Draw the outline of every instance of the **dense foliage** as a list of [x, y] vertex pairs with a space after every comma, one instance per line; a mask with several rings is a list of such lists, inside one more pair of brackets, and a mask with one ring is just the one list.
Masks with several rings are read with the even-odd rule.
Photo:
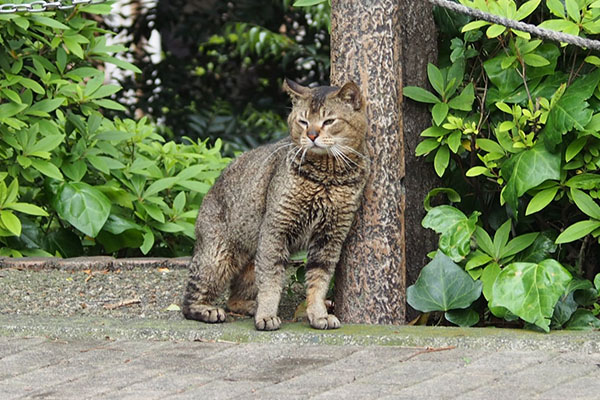
[[[448, 321], [461, 325], [505, 323], [521, 324], [543, 330], [599, 328], [600, 263], [598, 240], [600, 236], [600, 106], [600, 58], [591, 51], [532, 38], [529, 34], [481, 21], [473, 21], [441, 9], [436, 12], [443, 37], [439, 67], [430, 64], [428, 74], [433, 91], [408, 86], [403, 93], [411, 99], [431, 105], [432, 126], [421, 133], [423, 139], [415, 151], [430, 160], [445, 186], [432, 191], [424, 203], [428, 212], [422, 224], [440, 234], [439, 249], [432, 262], [424, 268], [416, 284], [409, 288], [408, 301], [415, 308], [424, 312], [443, 311]], [[460, 0], [462, 4], [516, 20], [524, 20], [550, 29], [587, 37], [600, 34], [600, 2], [592, 0], [529, 0]], [[445, 195], [451, 204], [431, 206], [437, 195]]]
[[205, 142], [188, 140], [183, 143], [167, 142], [157, 133], [156, 126], [143, 117], [140, 121], [105, 118], [106, 110], [124, 111], [124, 107], [111, 98], [121, 90], [121, 86], [105, 83], [104, 65], [109, 64], [140, 73], [135, 66], [114, 57], [115, 53], [125, 51], [124, 47], [107, 44], [111, 33], [100, 28], [91, 15], [109, 13], [111, 5], [107, 4], [79, 6], [72, 11], [45, 12], [33, 14], [5, 14], [0, 16], [0, 255], [44, 255], [75, 256], [87, 254], [109, 254], [132, 255], [141, 254], [170, 255], [189, 254], [193, 241], [193, 224], [202, 197], [228, 161], [220, 156], [220, 142], [210, 149]]
[[[289, 101], [281, 89], [283, 78], [287, 76], [303, 84], [326, 83], [329, 78], [329, 7], [325, 4], [307, 8], [292, 7], [290, 0], [271, 0], [267, 1], [245, 0], [230, 2], [215, 0], [196, 2], [181, 0], [161, 0], [139, 14], [131, 26], [126, 29], [130, 35], [131, 45], [138, 47], [136, 64], [143, 71], [132, 79], [122, 83], [136, 95], [131, 109], [150, 115], [166, 125], [175, 139], [184, 136], [203, 139], [223, 138], [226, 151], [244, 150], [284, 136], [287, 131], [285, 123]], [[143, 54], [142, 44], [150, 38], [153, 29], [161, 34], [162, 58], [157, 64]]]

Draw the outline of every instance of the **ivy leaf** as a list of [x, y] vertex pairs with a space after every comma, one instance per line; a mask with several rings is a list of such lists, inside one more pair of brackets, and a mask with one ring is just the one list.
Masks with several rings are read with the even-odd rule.
[[550, 109], [545, 127], [541, 132], [545, 137], [545, 143], [551, 150], [562, 141], [562, 135], [573, 129], [584, 131], [586, 126], [592, 118], [593, 112], [590, 108], [586, 100], [590, 98], [593, 94], [595, 89], [600, 81], [600, 69], [596, 71], [576, 80], [565, 92], [555, 105]]
[[547, 180], [560, 180], [560, 153], [554, 154], [548, 151], [542, 144], [538, 143], [532, 148], [521, 152], [511, 157], [501, 168], [502, 176], [508, 181], [502, 194], [503, 198], [511, 207], [516, 215], [518, 215], [518, 199], [529, 190], [537, 186]]
[[565, 328], [569, 330], [595, 330], [600, 329], [600, 320], [589, 310], [584, 309], [580, 309], [575, 311], [571, 318], [566, 325]]
[[104, 225], [110, 214], [111, 204], [108, 198], [101, 192], [97, 189], [83, 182], [69, 182], [61, 186], [53, 200], [53, 205], [60, 217], [90, 237], [96, 237]]
[[456, 264], [447, 256], [438, 250], [433, 260], [423, 268], [419, 277], [416, 282], [407, 289], [407, 302], [414, 308], [422, 312], [441, 311], [447, 311], [457, 309], [464, 309], [468, 307], [481, 296], [482, 284], [480, 281], [474, 281], [461, 267]]
[[570, 273], [560, 264], [556, 260], [548, 259], [538, 263], [529, 263], [517, 262], [509, 265], [501, 271], [494, 282], [491, 307], [504, 307], [527, 322], [534, 324], [549, 333], [549, 327], [554, 308], [560, 297], [564, 292], [567, 285], [572, 278]]
[[447, 320], [452, 323], [459, 326], [464, 327], [471, 327], [479, 322], [479, 314], [475, 311], [469, 308], [470, 309], [463, 309], [453, 310], [447, 311], [444, 315]]
[[475, 212], [468, 218], [459, 210], [451, 206], [445, 205], [441, 205], [430, 210], [425, 217], [422, 222], [423, 227], [432, 229], [440, 234], [439, 246], [441, 250], [455, 261], [461, 261], [470, 251], [470, 239], [476, 228], [476, 222], [480, 212]]

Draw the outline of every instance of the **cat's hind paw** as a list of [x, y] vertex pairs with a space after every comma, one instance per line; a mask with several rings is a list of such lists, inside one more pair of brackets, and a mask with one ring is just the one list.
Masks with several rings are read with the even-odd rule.
[[264, 331], [271, 331], [279, 329], [281, 325], [281, 319], [275, 315], [274, 317], [270, 317], [258, 318], [258, 316], [255, 320], [255, 326], [257, 330]]
[[186, 318], [191, 319], [209, 323], [218, 323], [225, 322], [226, 318], [226, 314], [224, 309], [218, 307], [207, 305], [191, 305], [188, 309], [184, 309], [184, 314]]
[[309, 318], [309, 323], [312, 328], [324, 330], [329, 329], [336, 329], [341, 326], [340, 322], [336, 316], [332, 314], [329, 314], [324, 317], [318, 318]]

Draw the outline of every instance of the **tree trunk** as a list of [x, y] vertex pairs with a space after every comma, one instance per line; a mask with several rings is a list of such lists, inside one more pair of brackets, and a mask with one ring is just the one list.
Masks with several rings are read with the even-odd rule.
[[[431, 115], [426, 105], [405, 99], [402, 109], [406, 175], [404, 181], [406, 192], [405, 224], [406, 228], [406, 283], [407, 287], [415, 282], [421, 270], [429, 261], [427, 253], [437, 248], [438, 237], [433, 230], [423, 228], [421, 222], [425, 215], [423, 201], [427, 193], [439, 184], [439, 180], [431, 164], [425, 161], [423, 157], [415, 157], [415, 148], [421, 140], [420, 133], [431, 125]], [[403, 86], [429, 87], [427, 76], [427, 64], [437, 62], [437, 38], [431, 5], [427, 1], [400, 0], [402, 37], [402, 46]], [[413, 319], [419, 313], [407, 305], [407, 320]]]
[[331, 46], [332, 50], [331, 70], [332, 83], [340, 85], [349, 80], [356, 82], [361, 88], [368, 104], [369, 129], [367, 143], [371, 159], [371, 175], [365, 189], [362, 204], [353, 227], [345, 245], [335, 279], [335, 303], [336, 315], [344, 322], [390, 324], [402, 323], [405, 318], [405, 243], [404, 220], [405, 200], [403, 179], [405, 174], [401, 111], [402, 103], [401, 87], [402, 83], [400, 27], [400, 13], [398, 0], [332, 0]]
[[[331, 37], [332, 59], [332, 84], [340, 85], [350, 79], [359, 84], [368, 103], [369, 129], [367, 143], [371, 159], [371, 173], [355, 223], [345, 244], [335, 278], [335, 305], [337, 315], [343, 322], [390, 324], [404, 324], [406, 316], [406, 278], [407, 266], [418, 262], [417, 268], [423, 267], [426, 250], [420, 245], [418, 237], [412, 238], [407, 235], [423, 235], [420, 225], [423, 195], [427, 190], [419, 186], [421, 172], [432, 167], [415, 167], [414, 148], [418, 134], [423, 128], [423, 113], [420, 122], [412, 120], [402, 112], [410, 109], [403, 102], [402, 91], [405, 63], [414, 62], [421, 67], [424, 60], [410, 60], [403, 55], [404, 50], [412, 59], [423, 57], [423, 45], [431, 45], [435, 49], [435, 42], [423, 42], [422, 38], [415, 38], [416, 30], [401, 30], [404, 23], [415, 23], [416, 9], [431, 20], [428, 3], [403, 0], [332, 0], [332, 33]], [[407, 165], [414, 172], [408, 180], [404, 179]], [[403, 46], [403, 33], [412, 41]], [[405, 139], [404, 124], [412, 137]], [[407, 252], [405, 247], [409, 243], [416, 246]], [[424, 26], [433, 30], [433, 22]], [[413, 50], [410, 43], [418, 43]], [[412, 210], [406, 211], [407, 204]]]

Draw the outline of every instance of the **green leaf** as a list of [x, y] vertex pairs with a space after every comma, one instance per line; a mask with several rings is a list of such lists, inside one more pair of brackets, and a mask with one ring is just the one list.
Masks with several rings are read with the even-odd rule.
[[541, 131], [545, 138], [545, 143], [549, 148], [553, 148], [562, 141], [562, 135], [574, 128], [581, 131], [585, 131], [585, 126], [591, 121], [593, 113], [586, 100], [592, 96], [600, 80], [600, 69], [595, 71], [576, 80], [565, 92], [551, 109], [548, 115], [545, 128]]
[[465, 32], [478, 29], [484, 26], [490, 25], [490, 23], [489, 22], [478, 20], [480, 21], [473, 21], [463, 26], [461, 32]]
[[473, 102], [475, 98], [474, 91], [473, 83], [469, 83], [463, 90], [459, 95], [451, 99], [448, 103], [449, 107], [453, 109], [464, 111], [470, 111], [472, 107]]
[[0, 220], [6, 229], [16, 236], [20, 236], [22, 227], [20, 221], [18, 217], [14, 215], [12, 211], [4, 210], [0, 210]]
[[441, 102], [439, 98], [432, 93], [426, 90], [419, 87], [413, 86], [408, 86], [403, 88], [403, 92], [404, 96], [416, 101], [426, 103], [436, 104]]
[[566, 14], [565, 13], [565, 7], [561, 0], [546, 0], [546, 4], [551, 13], [560, 18], [565, 18]]
[[434, 168], [438, 176], [442, 177], [449, 163], [449, 150], [448, 146], [441, 146], [438, 150], [434, 159]]
[[101, 192], [97, 189], [83, 182], [70, 182], [62, 185], [53, 199], [53, 205], [61, 219], [65, 220], [73, 226], [85, 234], [91, 237], [96, 237], [104, 225], [110, 214], [111, 204], [109, 199]]
[[162, 210], [156, 205], [149, 203], [141, 203], [140, 205], [146, 212], [151, 218], [161, 223], [165, 223], [165, 218]]
[[596, 330], [600, 329], [600, 320], [589, 310], [584, 309], [580, 309], [575, 311], [571, 318], [566, 325], [565, 328], [569, 330]]
[[425, 139], [418, 144], [415, 150], [415, 155], [417, 156], [421, 156], [429, 153], [433, 150], [434, 150], [440, 146], [440, 142], [435, 139]]
[[488, 301], [492, 301], [493, 290], [493, 286], [497, 278], [501, 271], [500, 266], [494, 262], [487, 265], [484, 269], [481, 276], [481, 281], [483, 285], [483, 292], [484, 296]]
[[600, 175], [595, 174], [583, 173], [585, 174], [576, 175], [569, 179], [565, 184], [567, 187], [586, 190], [600, 189]]
[[487, 168], [483, 166], [475, 166], [466, 171], [465, 175], [468, 177], [475, 177], [489, 172], [488, 168]]
[[587, 142], [588, 138], [585, 136], [583, 136], [571, 142], [568, 146], [566, 150], [565, 157], [565, 161], [568, 162], [576, 156], [585, 146]]
[[494, 252], [494, 246], [492, 240], [486, 231], [480, 226], [476, 226], [474, 234], [477, 244], [481, 250], [491, 256], [493, 256]]
[[501, 146], [496, 142], [492, 140], [488, 139], [480, 138], [482, 139], [476, 139], [476, 145], [483, 150], [489, 153], [494, 153], [505, 154], [505, 151], [502, 146]]
[[422, 312], [441, 311], [447, 311], [455, 309], [464, 309], [468, 307], [481, 296], [482, 283], [474, 280], [448, 257], [439, 250], [434, 259], [423, 268], [415, 284], [408, 287], [407, 292], [407, 302], [414, 308]]
[[504, 307], [522, 319], [539, 327], [548, 333], [551, 318], [556, 304], [563, 293], [567, 285], [572, 278], [569, 272], [555, 260], [547, 259], [538, 264], [532, 263], [512, 263], [501, 271], [494, 283], [491, 306], [499, 306]]
[[311, 6], [323, 3], [327, 1], [328, 0], [296, 0], [293, 5], [295, 7], [300, 7]]
[[576, 0], [565, 0], [565, 3], [568, 16], [574, 21], [579, 23], [581, 18], [579, 6]]
[[504, 199], [511, 207], [514, 211], [516, 216], [518, 213], [518, 199], [529, 190], [537, 186], [547, 180], [560, 180], [560, 153], [554, 154], [548, 151], [543, 144], [539, 143], [532, 148], [521, 152], [511, 157], [501, 168], [502, 176], [506, 179], [507, 183], [502, 195]]
[[529, 54], [525, 54], [523, 57], [523, 61], [528, 65], [534, 67], [542, 67], [550, 64], [551, 63], [547, 59], [542, 56], [541, 56], [537, 54], [531, 53]]
[[448, 114], [449, 109], [448, 104], [444, 103], [438, 103], [433, 106], [432, 111], [432, 117], [437, 126], [442, 125]]
[[554, 243], [556, 236], [554, 231], [546, 231], [540, 233], [534, 241], [533, 244], [517, 256], [518, 261], [538, 263], [547, 258], [556, 251], [557, 245]]
[[447, 320], [452, 323], [459, 326], [464, 327], [470, 327], [476, 325], [479, 321], [479, 314], [475, 311], [469, 308], [470, 309], [458, 310], [453, 310], [447, 311], [444, 315]]
[[486, 36], [489, 38], [494, 38], [500, 35], [505, 32], [507, 28], [501, 25], [493, 24], [486, 30]]
[[518, 236], [509, 241], [506, 245], [500, 257], [504, 258], [512, 256], [524, 250], [528, 247], [534, 243], [539, 234], [538, 232], [533, 232]]
[[14, 103], [13, 102], [9, 103], [0, 105], [0, 119], [11, 117], [19, 113], [28, 107], [27, 104], [18, 103]]
[[69, 31], [70, 29], [69, 27], [54, 19], [42, 16], [37, 15], [33, 15], [29, 17], [32, 21], [39, 25], [47, 26], [53, 28], [61, 30], [65, 30]]
[[456, 261], [462, 260], [470, 251], [470, 239], [475, 230], [477, 220], [479, 213], [475, 212], [468, 218], [459, 210], [451, 206], [443, 205], [431, 209], [424, 218], [422, 222], [423, 227], [432, 229], [440, 234], [439, 246], [442, 251]]
[[43, 216], [48, 216], [48, 213], [43, 209], [33, 204], [27, 203], [6, 203], [3, 207], [26, 214], [30, 215]]
[[155, 239], [154, 235], [148, 227], [146, 231], [143, 235], [143, 243], [141, 247], [140, 245], [140, 249], [144, 255], [148, 253], [150, 251], [154, 244]]
[[541, 191], [536, 194], [531, 200], [528, 205], [526, 210], [525, 215], [529, 215], [537, 212], [545, 208], [549, 204], [551, 203], [559, 189], [559, 186], [555, 186]]
[[570, 192], [573, 199], [578, 208], [584, 213], [594, 219], [600, 220], [600, 208], [591, 197], [579, 189], [571, 188]]
[[428, 63], [427, 68], [427, 72], [429, 80], [432, 86], [437, 93], [443, 98], [445, 94], [444, 92], [445, 86], [445, 81], [443, 76], [440, 70], [432, 63]]
[[56, 98], [54, 99], [45, 99], [34, 103], [32, 106], [27, 109], [26, 114], [33, 114], [37, 112], [40, 113], [48, 113], [55, 110], [62, 105], [66, 98]]
[[100, 99], [92, 101], [99, 106], [107, 109], [119, 111], [126, 111], [126, 108], [117, 102], [109, 99]]
[[68, 162], [64, 162], [61, 167], [63, 172], [70, 180], [75, 181], [80, 181], [85, 175], [87, 171], [87, 165], [83, 160], [78, 160], [72, 163]]
[[58, 168], [55, 165], [48, 161], [42, 160], [32, 157], [28, 160], [30, 160], [33, 167], [40, 172], [45, 175], [50, 177], [61, 181], [64, 179], [62, 174]]
[[454, 189], [448, 188], [435, 188], [429, 191], [424, 200], [424, 209], [429, 212], [432, 208], [430, 204], [431, 199], [439, 194], [443, 193], [447, 195], [448, 199], [452, 202], [457, 203], [461, 201], [460, 195]]
[[551, 324], [551, 328], [561, 328], [571, 317], [578, 307], [578, 304], [574, 300], [573, 293], [569, 293], [565, 296], [561, 296], [555, 307], [552, 317]]
[[135, 73], [142, 73], [142, 72], [138, 67], [133, 64], [115, 57], [109, 56], [95, 56], [95, 58], [104, 62], [112, 64], [120, 68], [131, 71]]
[[586, 220], [577, 222], [571, 225], [562, 232], [557, 238], [555, 242], [557, 244], [568, 243], [579, 239], [584, 237], [600, 227], [600, 221], [594, 220]]
[[503, 223], [497, 230], [494, 235], [493, 243], [494, 251], [493, 255], [494, 259], [499, 260], [506, 244], [507, 244], [511, 228], [511, 220], [509, 219]]
[[173, 187], [180, 179], [179, 177], [169, 177], [163, 178], [158, 180], [154, 182], [144, 191], [143, 198], [147, 198], [156, 194], [163, 190]]
[[536, 10], [539, 5], [541, 1], [542, 0], [531, 0], [522, 4], [517, 11], [513, 18], [514, 19], [518, 21], [520, 21], [528, 16]]

